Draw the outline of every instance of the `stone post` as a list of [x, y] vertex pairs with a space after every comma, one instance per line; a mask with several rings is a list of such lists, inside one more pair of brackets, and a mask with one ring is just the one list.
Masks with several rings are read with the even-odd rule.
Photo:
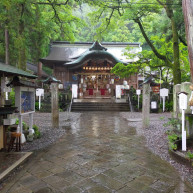
[[146, 128], [149, 127], [150, 117], [150, 84], [148, 83], [144, 84], [143, 85], [143, 100], [142, 115], [142, 128]]
[[173, 116], [174, 118], [178, 118], [179, 112], [180, 114], [179, 107], [179, 103], [178, 94], [181, 90], [181, 84], [176, 84], [175, 86], [174, 84], [173, 91]]
[[[191, 83], [189, 82], [183, 82], [181, 85], [181, 92], [185, 92], [189, 94], [187, 96], [188, 102], [191, 95], [192, 90], [190, 88]], [[187, 105], [187, 109], [185, 110], [185, 114], [191, 114], [192, 112], [189, 105]]]
[[51, 83], [51, 104], [52, 120], [52, 127], [54, 128], [58, 128], [59, 126], [59, 111], [58, 96], [58, 83]]

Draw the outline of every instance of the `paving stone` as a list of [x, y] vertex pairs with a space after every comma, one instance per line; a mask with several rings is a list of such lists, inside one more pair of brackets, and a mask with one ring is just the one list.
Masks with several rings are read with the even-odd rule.
[[71, 186], [66, 188], [61, 192], [66, 193], [82, 193], [82, 190], [80, 188], [73, 186]]
[[89, 193], [111, 193], [112, 191], [102, 186], [98, 186], [100, 185], [93, 187], [88, 190]]
[[40, 179], [43, 178], [47, 177], [51, 175], [52, 175], [54, 174], [46, 170], [42, 171], [41, 171], [34, 174], [33, 175]]
[[53, 175], [54, 176], [50, 176], [42, 179], [43, 181], [47, 183], [47, 184], [52, 186], [53, 187], [57, 189], [62, 190], [67, 187], [70, 186], [70, 183], [63, 179], [63, 178]]
[[116, 180], [111, 177], [103, 175], [104, 174], [100, 174], [92, 178], [91, 179], [96, 182], [103, 185], [103, 186], [108, 187], [108, 188], [113, 190], [117, 190], [123, 187], [125, 187], [123, 186], [125, 185], [120, 182]]
[[85, 178], [81, 176], [72, 171], [68, 170], [65, 171], [60, 173], [58, 173], [55, 175], [65, 179], [67, 181], [72, 184], [73, 182], [73, 184], [83, 180]]
[[124, 187], [117, 191], [117, 193], [139, 193], [139, 191], [133, 189], [127, 186], [124, 186]]
[[29, 174], [30, 175], [25, 176], [21, 178], [20, 183], [21, 184], [24, 186], [29, 187], [31, 185], [39, 182], [39, 178], [38, 180], [36, 177]]
[[0, 191], [3, 193], [32, 193], [50, 193], [48, 192], [61, 193], [65, 192], [80, 193], [128, 193], [149, 192], [153, 193], [162, 192], [174, 192], [178, 193], [187, 192], [193, 192], [192, 187], [182, 181], [178, 174], [173, 167], [150, 152], [145, 145], [145, 139], [137, 134], [134, 128], [130, 128], [127, 121], [121, 118], [118, 113], [108, 112], [102, 113], [91, 112], [87, 113], [83, 113], [74, 127], [65, 128], [65, 134], [55, 143], [46, 148], [36, 152], [36, 156], [32, 156], [29, 162], [25, 164], [20, 172], [19, 172], [5, 184], [5, 188]]
[[35, 193], [52, 193], [54, 191], [52, 189], [48, 187], [43, 187], [45, 188], [42, 188], [34, 192]]
[[49, 169], [48, 171], [54, 174], [58, 173], [65, 170], [65, 169], [59, 166], [55, 165], [55, 167]]
[[84, 191], [91, 189], [93, 187], [97, 186], [97, 183], [91, 180], [91, 178], [86, 178], [88, 179], [85, 179], [75, 184], [76, 186], [80, 188]]
[[47, 184], [43, 181], [39, 181], [35, 183], [34, 183], [29, 186], [29, 189], [33, 191], [34, 192], [41, 190], [42, 188], [46, 188], [47, 186]]

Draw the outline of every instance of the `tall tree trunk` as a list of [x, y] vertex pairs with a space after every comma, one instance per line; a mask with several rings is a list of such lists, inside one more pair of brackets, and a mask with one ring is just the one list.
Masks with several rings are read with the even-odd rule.
[[20, 46], [18, 52], [19, 50], [18, 57], [18, 67], [21, 69], [26, 70], [26, 51], [25, 44], [24, 31], [25, 27], [23, 18], [25, 6], [24, 4], [21, 4], [21, 15], [19, 25], [19, 32], [18, 37], [20, 42]]
[[174, 84], [180, 84], [181, 82], [181, 71], [180, 67], [179, 52], [179, 40], [177, 28], [174, 17], [172, 6], [168, 5], [173, 3], [173, 0], [166, 0], [166, 4], [167, 3], [164, 7], [166, 11], [166, 13], [171, 22], [172, 31], [173, 41], [173, 55], [174, 59], [173, 68], [173, 74]]
[[182, 2], [184, 17], [186, 33], [186, 36], [188, 48], [189, 58], [190, 65], [191, 79], [192, 83], [193, 81], [193, 0], [183, 0]]
[[172, 17], [171, 20], [172, 27], [173, 41], [173, 55], [174, 59], [173, 70], [173, 74], [174, 84], [180, 84], [181, 82], [181, 71], [180, 66], [179, 53], [179, 49], [178, 34], [176, 26], [174, 19], [174, 17]]
[[9, 32], [7, 26], [5, 28], [5, 64], [7, 64], [8, 66], [9, 62]]

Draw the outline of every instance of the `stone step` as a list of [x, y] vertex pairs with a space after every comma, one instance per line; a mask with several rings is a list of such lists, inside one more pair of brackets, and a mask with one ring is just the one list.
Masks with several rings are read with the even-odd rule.
[[79, 102], [77, 103], [72, 103], [71, 111], [75, 112], [86, 111], [129, 111], [130, 109], [129, 110], [129, 105], [126, 103], [105, 103], [89, 102], [85, 102], [87, 103], [83, 102], [83, 103]]

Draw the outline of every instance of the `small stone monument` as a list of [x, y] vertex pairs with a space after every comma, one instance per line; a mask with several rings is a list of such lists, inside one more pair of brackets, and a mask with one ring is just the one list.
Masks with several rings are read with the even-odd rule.
[[43, 83], [46, 83], [50, 85], [51, 97], [51, 106], [52, 118], [51, 116], [52, 123], [52, 127], [54, 128], [58, 128], [59, 126], [59, 111], [58, 96], [58, 92], [59, 88], [58, 90], [59, 83], [61, 83], [60, 81], [55, 78], [51, 76], [50, 77], [43, 81]]

